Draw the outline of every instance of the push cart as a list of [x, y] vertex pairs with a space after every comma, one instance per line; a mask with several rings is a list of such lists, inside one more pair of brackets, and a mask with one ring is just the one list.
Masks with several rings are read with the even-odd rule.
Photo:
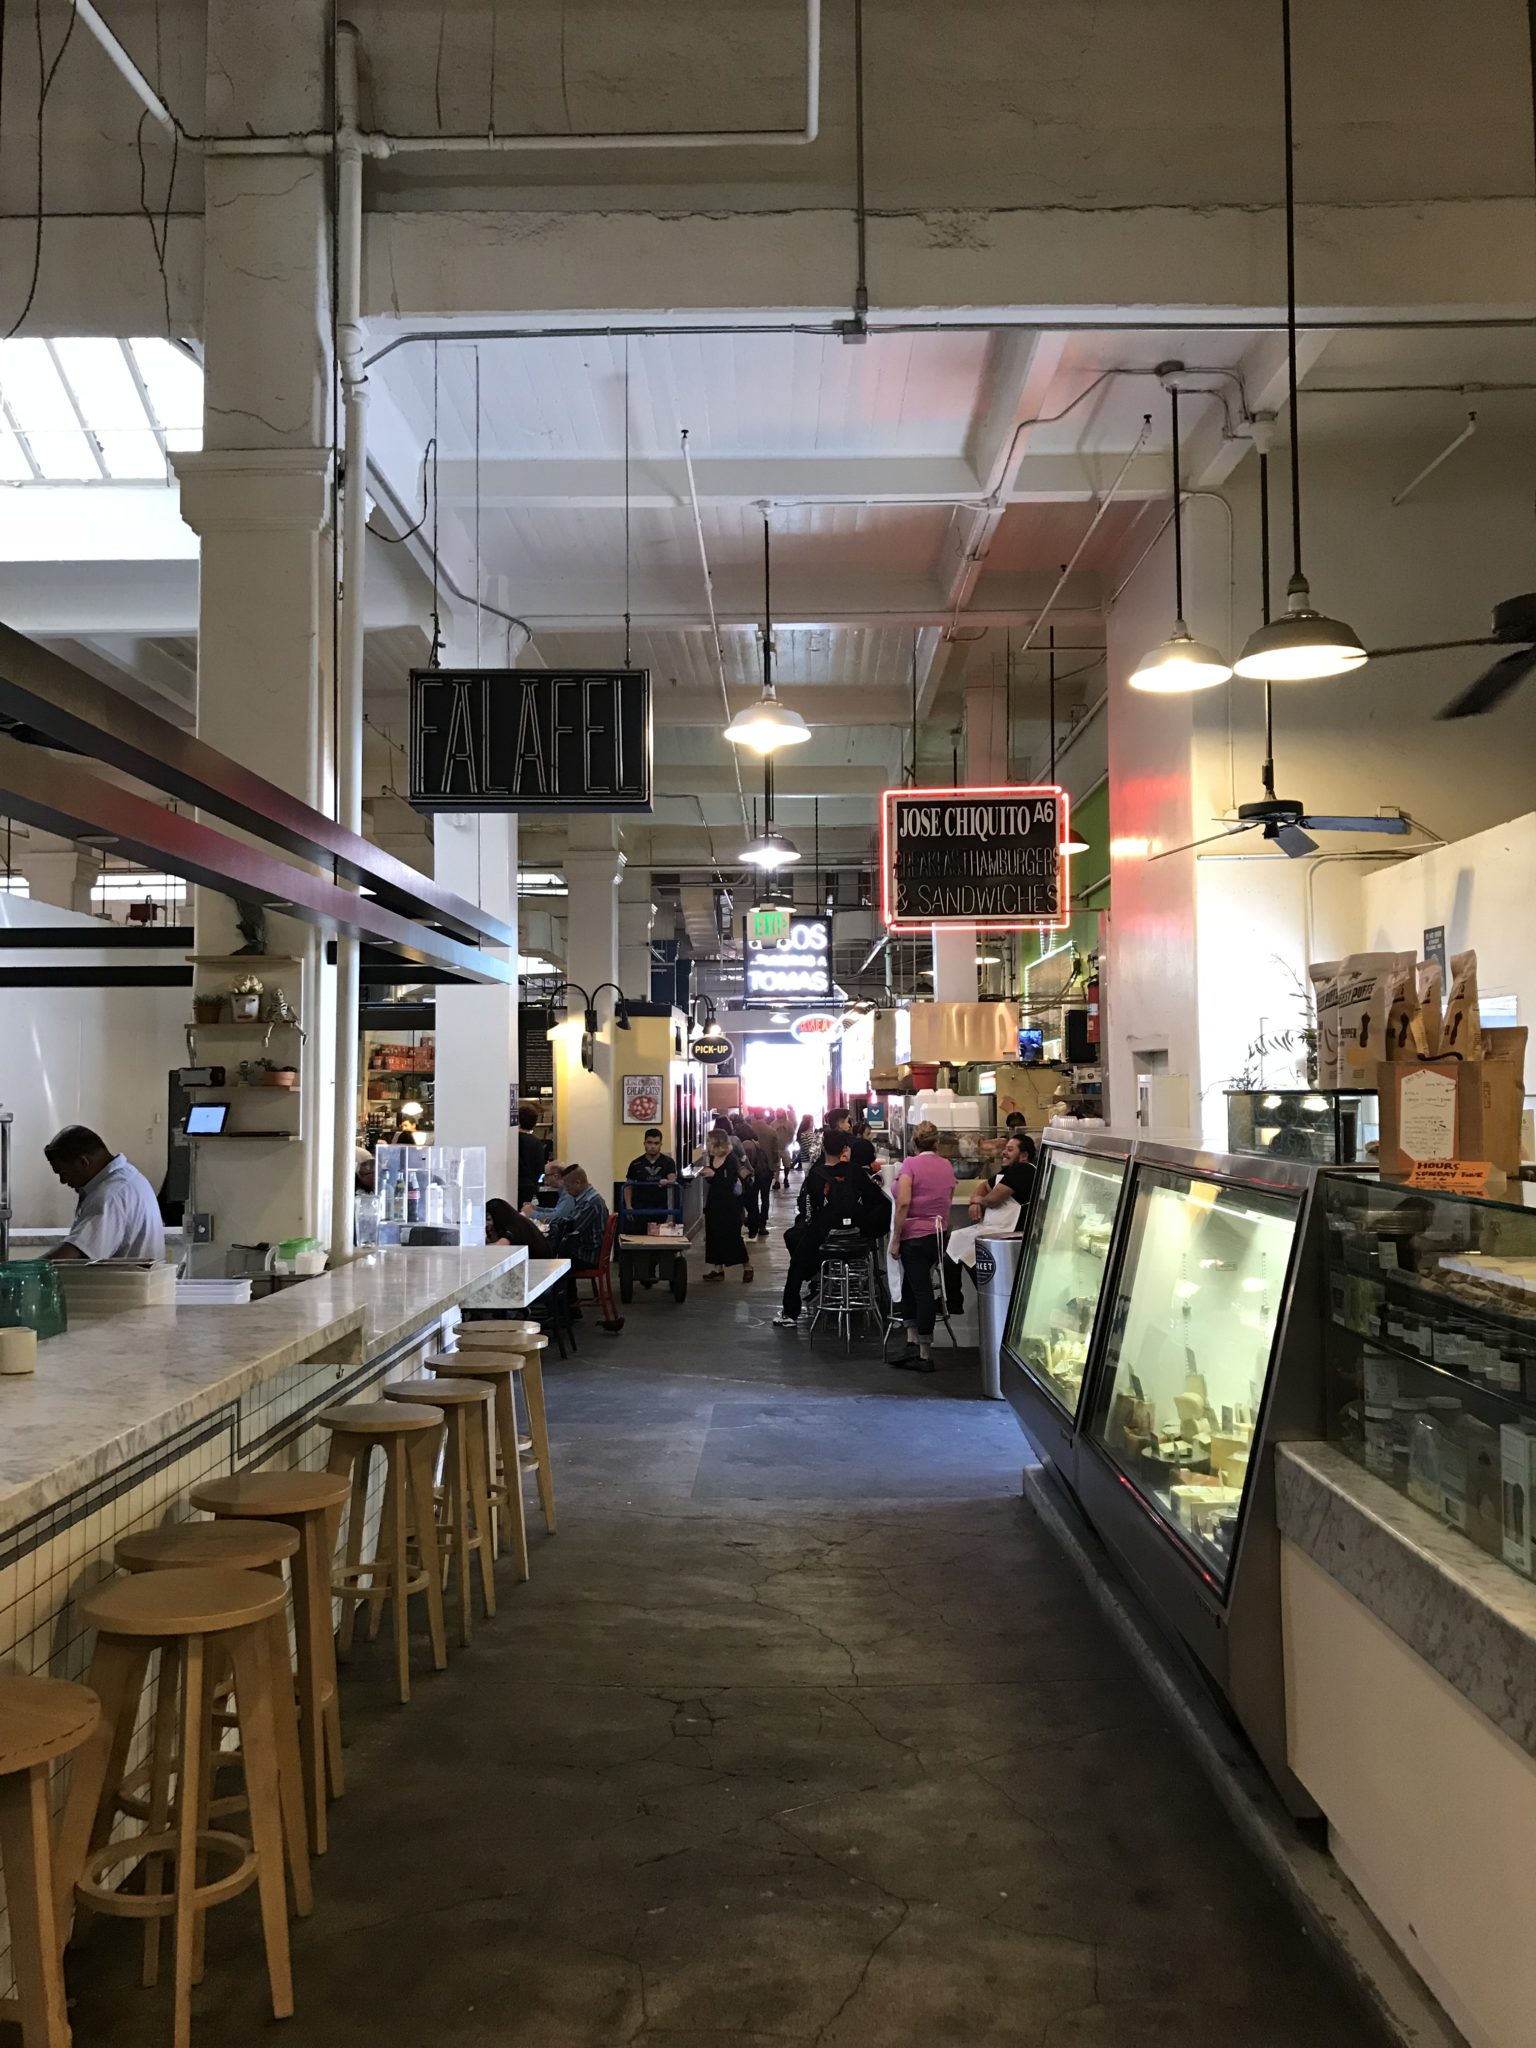
[[[623, 1181], [615, 1183], [614, 1212], [620, 1221], [616, 1249], [621, 1303], [631, 1305], [638, 1276], [648, 1265], [656, 1266], [658, 1279], [665, 1279], [675, 1301], [684, 1302], [688, 1288], [688, 1252], [692, 1238], [683, 1220], [684, 1185]], [[661, 1233], [653, 1234], [645, 1227], [653, 1222], [662, 1225]], [[643, 1193], [644, 1203], [634, 1201], [635, 1193]]]

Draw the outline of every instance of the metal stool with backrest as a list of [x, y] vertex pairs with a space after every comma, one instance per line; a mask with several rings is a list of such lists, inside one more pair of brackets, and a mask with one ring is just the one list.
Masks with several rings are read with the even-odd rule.
[[812, 1312], [808, 1335], [813, 1344], [817, 1327], [823, 1317], [831, 1317], [841, 1330], [846, 1350], [851, 1350], [854, 1325], [873, 1322], [877, 1330], [880, 1326], [879, 1303], [874, 1265], [875, 1247], [868, 1239], [853, 1231], [832, 1231], [822, 1247], [816, 1297]]

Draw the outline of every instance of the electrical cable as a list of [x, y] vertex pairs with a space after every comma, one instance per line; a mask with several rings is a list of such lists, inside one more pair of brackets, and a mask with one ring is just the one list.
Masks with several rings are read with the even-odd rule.
[[434, 341], [433, 352], [432, 403], [431, 472], [432, 529], [431, 540], [432, 581], [431, 638], [427, 663], [428, 668], [439, 668], [442, 643], [439, 583], [439, 441], [440, 419], [439, 346]]
[[1297, 341], [1296, 231], [1294, 160], [1294, 123], [1291, 0], [1280, 0], [1283, 68], [1283, 121], [1285, 137], [1285, 182], [1284, 205], [1286, 241], [1287, 297], [1287, 368], [1291, 411], [1289, 441], [1290, 461], [1293, 580], [1303, 579], [1302, 526]]
[[44, 219], [44, 127], [47, 102], [60, 65], [72, 38], [78, 14], [77, 0], [70, 0], [69, 18], [62, 39], [51, 63], [46, 61], [42, 20], [42, 0], [34, 0], [34, 25], [40, 87], [37, 106], [34, 234], [29, 285], [24, 303], [4, 338], [9, 339], [15, 336], [31, 311], [39, 285]]
[[855, 213], [856, 235], [856, 280], [853, 302], [854, 321], [861, 330], [867, 317], [869, 301], [867, 278], [867, 219], [863, 40], [864, 14], [863, 0], [854, 0], [854, 97], [856, 196]]
[[428, 466], [435, 452], [436, 440], [434, 436], [429, 439], [423, 452], [421, 471], [421, 512], [400, 534], [389, 534], [369, 524], [366, 530], [371, 537], [387, 544], [402, 545], [419, 534], [426, 520], [429, 504]]
[[475, 664], [478, 671], [481, 663], [481, 637], [482, 615], [481, 602], [482, 572], [481, 537], [481, 390], [479, 345], [474, 349], [474, 437], [473, 460], [474, 504], [474, 554]]
[[144, 147], [145, 124], [151, 117], [147, 108], [141, 113], [136, 132], [136, 150], [139, 168], [139, 205], [148, 226], [161, 279], [167, 339], [172, 338], [169, 279], [167, 265], [168, 231], [174, 188], [179, 162], [180, 137], [176, 129], [172, 130], [170, 168], [161, 215], [158, 222], [148, 202], [147, 189], [148, 165]]
[[624, 668], [632, 668], [631, 556], [631, 416], [630, 393], [630, 337], [624, 339], [623, 420], [623, 461], [624, 507], [623, 541], [624, 561]]

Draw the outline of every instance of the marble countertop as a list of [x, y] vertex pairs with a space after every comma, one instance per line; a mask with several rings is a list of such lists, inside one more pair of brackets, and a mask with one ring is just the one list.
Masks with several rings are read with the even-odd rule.
[[560, 1258], [547, 1260], [529, 1259], [525, 1271], [524, 1300], [529, 1303], [541, 1296], [571, 1269], [570, 1259]]
[[1336, 1445], [1308, 1442], [1279, 1445], [1276, 1468], [1278, 1521], [1284, 1534], [1523, 1750], [1536, 1757], [1536, 1586], [1355, 1463]]
[[36, 1375], [0, 1378], [0, 1530], [8, 1529], [233, 1399], [258, 1382], [340, 1343], [366, 1361], [411, 1334], [522, 1256], [508, 1247], [425, 1247], [367, 1252], [341, 1267], [247, 1305], [144, 1309], [84, 1323], [39, 1345]]

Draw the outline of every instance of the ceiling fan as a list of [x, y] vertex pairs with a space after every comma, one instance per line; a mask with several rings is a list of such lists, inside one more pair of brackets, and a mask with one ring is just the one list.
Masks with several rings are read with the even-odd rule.
[[1371, 660], [1476, 647], [1507, 647], [1512, 650], [1495, 661], [1437, 715], [1443, 720], [1480, 716], [1492, 710], [1536, 669], [1536, 593], [1528, 593], [1505, 600], [1494, 607], [1491, 634], [1473, 638], [1371, 650]]

